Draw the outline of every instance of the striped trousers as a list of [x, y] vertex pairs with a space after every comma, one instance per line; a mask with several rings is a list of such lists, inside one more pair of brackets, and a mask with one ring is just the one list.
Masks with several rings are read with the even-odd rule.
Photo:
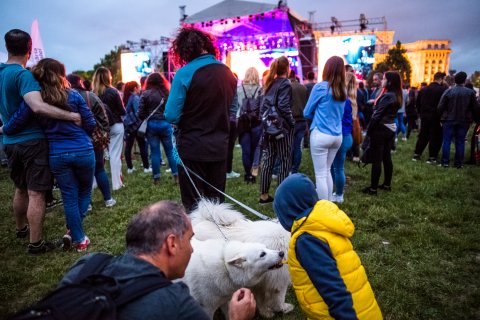
[[262, 194], [268, 194], [272, 178], [272, 174], [273, 168], [277, 159], [279, 160], [280, 166], [278, 176], [278, 184], [280, 184], [289, 174], [291, 168], [292, 152], [293, 138], [294, 128], [292, 127], [283, 139], [267, 141], [265, 149], [262, 156], [261, 177], [260, 190]]

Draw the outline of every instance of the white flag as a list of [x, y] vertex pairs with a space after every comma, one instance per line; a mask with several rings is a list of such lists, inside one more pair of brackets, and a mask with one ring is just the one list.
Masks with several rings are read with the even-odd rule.
[[45, 54], [42, 40], [40, 35], [39, 28], [38, 20], [36, 19], [35, 19], [32, 24], [31, 30], [32, 46], [32, 53], [29, 61], [31, 65], [36, 65], [41, 59], [45, 58]]

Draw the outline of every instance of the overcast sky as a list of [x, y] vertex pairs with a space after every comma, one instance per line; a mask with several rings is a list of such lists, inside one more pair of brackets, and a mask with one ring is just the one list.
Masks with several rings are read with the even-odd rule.
[[[116, 0], [89, 0], [77, 1], [55, 0], [0, 0], [0, 33], [2, 37], [0, 51], [5, 52], [3, 36], [9, 29], [18, 28], [29, 32], [33, 19], [38, 19], [46, 56], [61, 60], [66, 66], [68, 72], [80, 69], [89, 70], [107, 53], [117, 45], [124, 43], [128, 40], [137, 41], [142, 38], [152, 40], [158, 39], [162, 36], [172, 37], [179, 25], [179, 5], [186, 5], [187, 14], [191, 15], [221, 1], [219, 0], [204, 0], [200, 1], [188, 0], [136, 0], [132, 1]], [[362, 12], [369, 18], [386, 16], [388, 29], [396, 31], [394, 41], [409, 42], [422, 39], [448, 39], [452, 41], [452, 50], [450, 69], [463, 70], [470, 74], [475, 70], [480, 70], [480, 0], [296, 0], [289, 0], [288, 6], [308, 20], [308, 11], [316, 11], [314, 19], [318, 22], [330, 21], [330, 17], [335, 16], [339, 21], [357, 19]], [[277, 3], [277, 1], [260, 1], [262, 2]]]

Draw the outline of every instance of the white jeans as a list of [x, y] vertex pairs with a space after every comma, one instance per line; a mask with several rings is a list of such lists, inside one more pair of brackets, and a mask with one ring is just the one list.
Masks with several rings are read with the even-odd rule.
[[115, 123], [110, 129], [110, 142], [108, 147], [110, 160], [110, 165], [112, 180], [111, 178], [112, 186], [112, 190], [118, 190], [123, 186], [122, 167], [121, 155], [122, 153], [124, 133], [124, 127], [123, 123]]
[[315, 173], [316, 184], [316, 188], [319, 199], [331, 200], [333, 189], [333, 182], [330, 169], [336, 154], [342, 143], [342, 135], [337, 136], [333, 136], [322, 133], [316, 128], [311, 131], [310, 138], [310, 150]]

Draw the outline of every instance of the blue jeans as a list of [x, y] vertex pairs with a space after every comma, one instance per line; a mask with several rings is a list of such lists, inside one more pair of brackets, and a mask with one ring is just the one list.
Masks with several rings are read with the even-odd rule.
[[444, 122], [442, 127], [443, 131], [443, 137], [442, 156], [441, 165], [448, 165], [450, 156], [450, 146], [453, 137], [455, 143], [455, 147], [454, 166], [458, 167], [462, 166], [464, 157], [465, 143], [465, 138], [469, 128], [469, 125], [465, 124], [455, 124], [451, 121]]
[[147, 140], [150, 146], [151, 150], [152, 173], [154, 179], [160, 178], [161, 153], [160, 148], [160, 141], [162, 144], [169, 163], [172, 173], [174, 176], [178, 175], [178, 169], [173, 154], [173, 142], [172, 138], [173, 130], [171, 126], [167, 121], [163, 120], [149, 120], [146, 134]]
[[346, 157], [347, 152], [351, 147], [353, 143], [353, 139], [351, 134], [345, 135], [343, 137], [342, 143], [335, 157], [331, 167], [331, 173], [337, 195], [343, 195], [345, 183], [346, 179], [344, 169], [344, 165]]
[[[257, 149], [262, 132], [262, 126], [253, 127], [250, 131], [241, 133], [239, 137], [239, 141], [242, 149], [242, 161], [245, 173], [245, 176], [250, 176], [252, 167], [255, 163], [255, 156], [258, 156]], [[256, 165], [258, 166], [258, 161]]]
[[83, 241], [85, 236], [82, 224], [83, 219], [86, 215], [88, 207], [91, 201], [92, 186], [95, 168], [95, 157], [93, 149], [88, 151], [72, 152], [49, 156], [50, 167], [52, 172], [56, 179], [61, 191], [63, 202], [65, 215], [68, 229], [70, 229], [73, 242], [76, 243]]
[[112, 198], [111, 193], [110, 186], [107, 173], [106, 173], [104, 165], [104, 149], [95, 149], [95, 172], [94, 174], [98, 187], [102, 193], [104, 200], [108, 200]]
[[304, 136], [307, 124], [307, 122], [305, 121], [297, 121], [295, 124], [292, 152], [292, 165], [291, 172], [294, 173], [298, 173], [302, 157], [302, 152], [301, 143]]
[[397, 127], [396, 131], [396, 135], [398, 135], [401, 131], [404, 138], [405, 136], [406, 138], [406, 128], [404, 122], [404, 113], [402, 112], [398, 112], [397, 115], [396, 119], [395, 117], [395, 122]]

